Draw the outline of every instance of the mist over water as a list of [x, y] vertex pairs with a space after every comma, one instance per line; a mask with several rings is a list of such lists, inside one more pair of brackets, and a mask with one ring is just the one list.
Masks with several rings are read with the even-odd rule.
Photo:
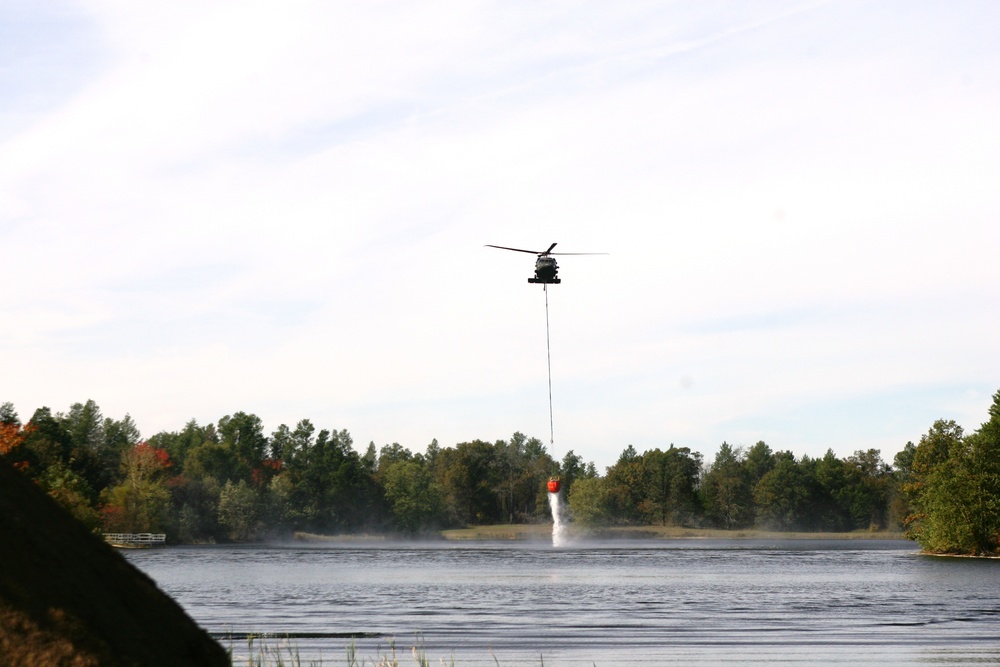
[[[395, 646], [402, 664], [408, 664], [411, 646], [422, 646], [430, 662], [467, 667], [635, 667], [667, 665], [969, 665], [1000, 665], [1000, 562], [916, 556], [914, 544], [900, 541], [712, 540], [606, 541], [576, 537], [560, 549], [543, 542], [330, 543], [309, 545], [171, 547], [124, 553], [212, 634], [269, 633], [292, 638], [269, 642], [291, 646], [304, 664], [320, 659], [325, 667], [345, 664], [346, 647], [354, 645], [358, 659], [374, 663]], [[219, 639], [234, 652], [235, 664], [246, 664], [247, 643], [245, 639]]]
[[548, 493], [549, 504], [553, 520], [553, 524], [552, 541], [553, 547], [564, 547], [567, 543], [567, 527], [564, 515], [564, 510], [561, 491], [554, 493]]

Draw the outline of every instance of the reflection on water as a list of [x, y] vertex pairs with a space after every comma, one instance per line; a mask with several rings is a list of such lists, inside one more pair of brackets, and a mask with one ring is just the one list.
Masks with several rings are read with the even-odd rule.
[[[406, 665], [410, 647], [419, 642], [433, 662], [454, 657], [456, 665], [600, 665], [817, 664], [1000, 665], [1000, 562], [920, 557], [911, 543], [876, 541], [682, 541], [573, 543], [558, 550], [547, 544], [384, 544], [182, 547], [128, 553], [128, 558], [151, 576], [211, 633], [292, 633], [292, 643], [303, 659], [323, 658], [326, 665], [345, 664], [346, 647], [353, 643], [360, 658], [386, 653], [392, 640]], [[232, 640], [236, 654], [246, 645], [242, 640]]]

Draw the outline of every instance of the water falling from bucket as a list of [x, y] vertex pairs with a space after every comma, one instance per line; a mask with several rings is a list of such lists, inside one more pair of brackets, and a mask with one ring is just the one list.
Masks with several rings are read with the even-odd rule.
[[563, 515], [563, 509], [561, 492], [549, 492], [548, 497], [553, 520], [553, 528], [552, 539], [554, 547], [560, 547], [565, 546], [567, 540], [566, 529], [566, 524]]

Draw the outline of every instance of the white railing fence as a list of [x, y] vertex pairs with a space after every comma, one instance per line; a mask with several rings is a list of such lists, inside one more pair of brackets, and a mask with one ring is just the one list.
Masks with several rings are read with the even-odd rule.
[[103, 536], [106, 542], [113, 544], [132, 545], [144, 545], [148, 546], [161, 545], [165, 544], [166, 534], [140, 533], [104, 533]]

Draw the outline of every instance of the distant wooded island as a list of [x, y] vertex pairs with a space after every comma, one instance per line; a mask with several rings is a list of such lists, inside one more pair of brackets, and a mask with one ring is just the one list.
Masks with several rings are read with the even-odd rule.
[[468, 525], [545, 523], [549, 518], [546, 482], [558, 475], [574, 522], [590, 528], [649, 525], [744, 530], [835, 532], [902, 530], [928, 553], [997, 555], [1000, 536], [1000, 390], [993, 397], [988, 420], [968, 436], [953, 420], [937, 420], [915, 445], [909, 441], [889, 465], [874, 448], [839, 459], [830, 449], [823, 458], [797, 457], [790, 451], [774, 451], [763, 440], [747, 448], [723, 442], [711, 463], [686, 447], [654, 448], [641, 453], [629, 444], [603, 475], [571, 450], [559, 462], [550, 456], [541, 440], [516, 432], [507, 440], [463, 442], [444, 448], [435, 440], [417, 454], [396, 443], [358, 453], [347, 430], [317, 429], [308, 418], [265, 434], [260, 417], [240, 411], [203, 426], [191, 419], [178, 431], [160, 432], [144, 440], [129, 414], [119, 420], [103, 416], [94, 400], [74, 404], [63, 414], [42, 406], [23, 424], [11, 402], [0, 405], [0, 460], [20, 470], [92, 530], [117, 533], [164, 532], [171, 543], [239, 542], [286, 538], [296, 534], [388, 533], [415, 536]]

